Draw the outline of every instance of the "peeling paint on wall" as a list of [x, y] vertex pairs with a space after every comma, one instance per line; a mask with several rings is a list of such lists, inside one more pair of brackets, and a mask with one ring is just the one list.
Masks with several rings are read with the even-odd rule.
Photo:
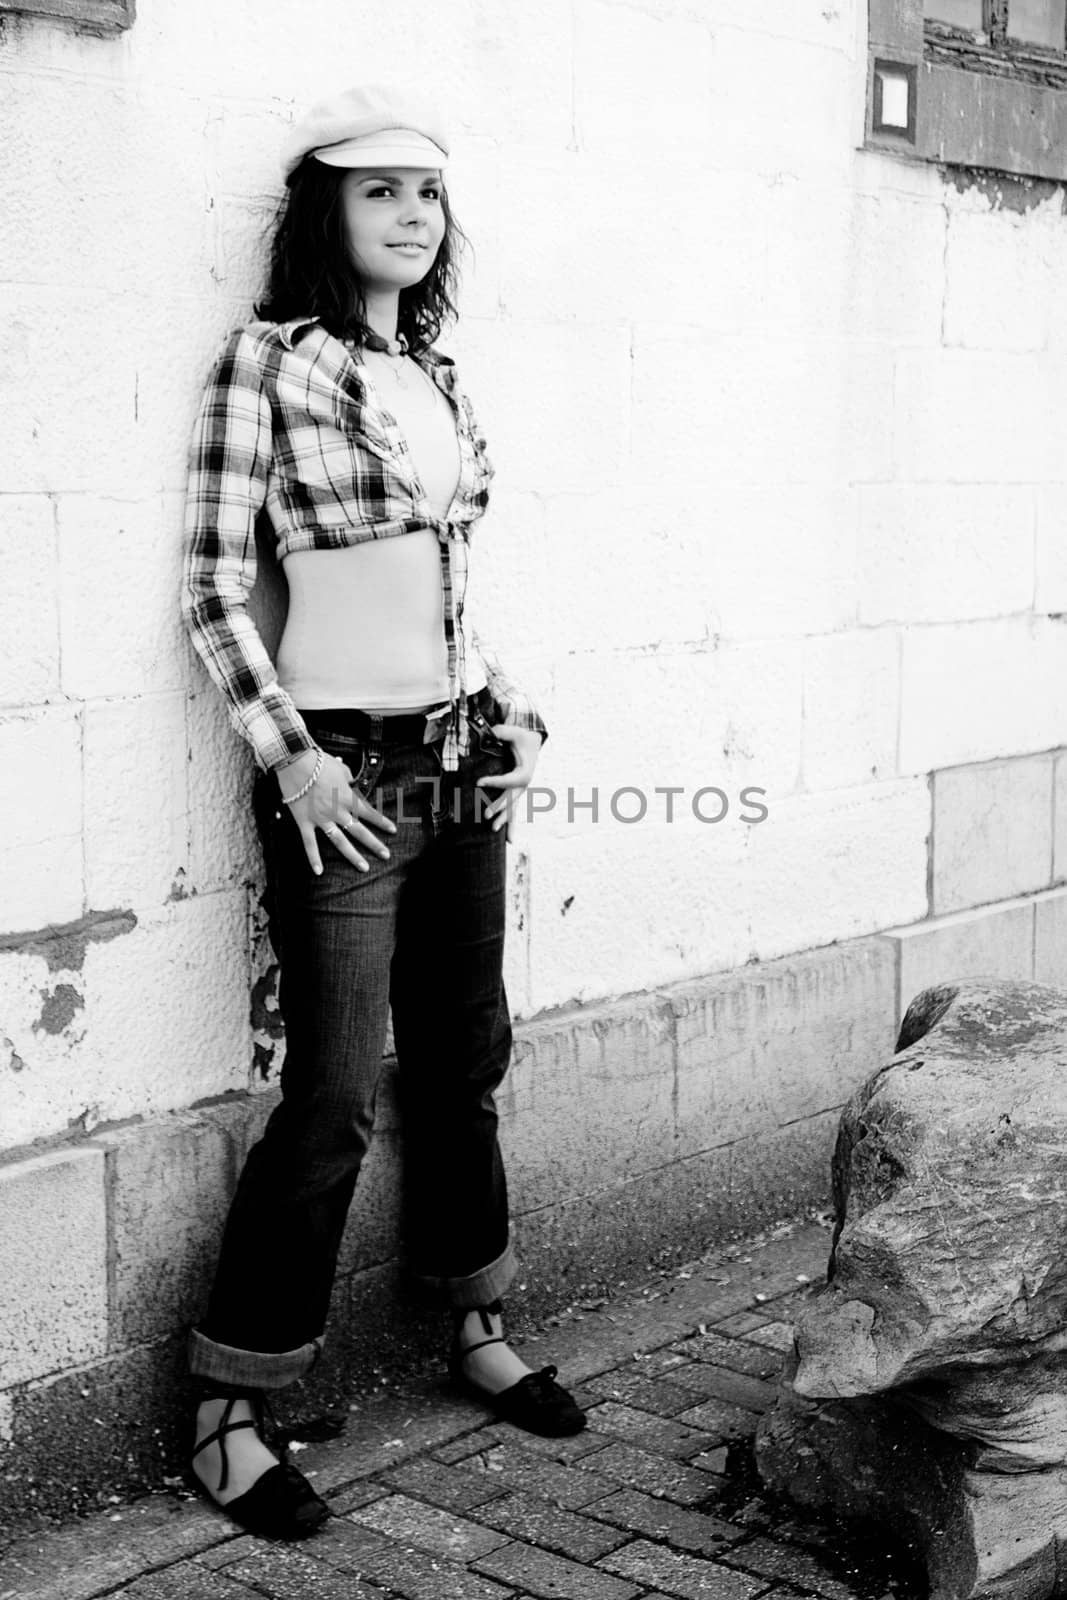
[[126, 910], [90, 912], [77, 921], [62, 925], [49, 926], [42, 929], [0, 935], [0, 953], [11, 951], [44, 956], [50, 971], [81, 971], [89, 942], [108, 941], [131, 932], [137, 925], [136, 913]]
[[78, 1011], [84, 1009], [84, 996], [70, 983], [61, 983], [53, 990], [41, 990], [42, 1010], [40, 1016], [34, 1024], [34, 1031], [55, 1034], [62, 1033], [69, 1025]]
[[1064, 185], [1051, 180], [1011, 176], [1000, 172], [953, 166], [941, 168], [941, 176], [961, 194], [976, 192], [988, 200], [992, 211], [1002, 210], [1024, 215], [1051, 200], [1056, 200], [1062, 213], [1065, 207]]
[[26, 1062], [17, 1052], [13, 1041], [5, 1036], [0, 1042], [0, 1049], [7, 1058], [5, 1063], [8, 1068], [16, 1073], [25, 1070]]

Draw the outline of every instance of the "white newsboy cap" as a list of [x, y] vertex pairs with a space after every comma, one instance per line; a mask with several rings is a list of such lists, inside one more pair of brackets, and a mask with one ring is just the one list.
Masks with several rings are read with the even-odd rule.
[[366, 85], [344, 90], [316, 104], [291, 130], [283, 146], [282, 165], [287, 179], [308, 153], [327, 165], [349, 168], [390, 165], [431, 168], [443, 167], [448, 158], [449, 144], [440, 107], [420, 93], [385, 85]]

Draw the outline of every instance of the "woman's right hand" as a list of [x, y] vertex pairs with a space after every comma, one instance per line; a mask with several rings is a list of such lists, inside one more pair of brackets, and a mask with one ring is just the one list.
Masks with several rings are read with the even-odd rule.
[[[369, 871], [369, 863], [354, 847], [352, 839], [383, 859], [389, 859], [390, 851], [367, 824], [390, 833], [396, 833], [396, 825], [371, 805], [353, 785], [352, 773], [343, 760], [323, 752], [322, 767], [312, 789], [288, 806], [299, 829], [308, 860], [314, 873], [320, 875], [323, 869], [318, 844], [318, 831], [322, 832], [341, 855], [362, 871]], [[314, 771], [320, 752], [310, 749], [277, 771], [282, 800], [303, 788]]]

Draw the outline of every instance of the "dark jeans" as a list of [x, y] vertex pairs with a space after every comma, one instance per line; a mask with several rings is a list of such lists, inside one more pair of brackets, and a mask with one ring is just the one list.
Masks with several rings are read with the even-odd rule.
[[[509, 1247], [506, 1185], [498, 1140], [494, 1094], [508, 1063], [512, 1035], [502, 976], [505, 905], [505, 838], [482, 813], [496, 791], [474, 790], [473, 779], [508, 770], [511, 747], [493, 738], [484, 717], [474, 719], [471, 752], [456, 775], [441, 772], [439, 743], [390, 743], [387, 717], [380, 740], [345, 733], [346, 713], [310, 713], [305, 718], [322, 749], [345, 760], [365, 797], [398, 824], [387, 862], [363, 850], [371, 871], [359, 872], [319, 833], [324, 873], [315, 877], [273, 774], [259, 774], [253, 796], [265, 853], [271, 939], [281, 964], [280, 1003], [287, 1033], [281, 1099], [245, 1163], [230, 1210], [207, 1314], [190, 1335], [190, 1370], [218, 1381], [279, 1388], [307, 1371], [321, 1348], [342, 1234], [361, 1163], [371, 1140], [388, 1014], [392, 1010], [403, 1122], [407, 1251], [411, 1268], [459, 1307], [488, 1303], [501, 1293], [517, 1270]], [[484, 690], [476, 702], [494, 715]]]

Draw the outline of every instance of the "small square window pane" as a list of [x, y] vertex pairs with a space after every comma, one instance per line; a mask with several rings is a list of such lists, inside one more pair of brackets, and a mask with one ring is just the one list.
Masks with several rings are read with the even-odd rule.
[[1067, 0], [1009, 0], [1008, 31], [1010, 37], [1023, 41], [1036, 43], [1061, 50], [1065, 49], [1065, 32], [1067, 28]]
[[983, 0], [924, 0], [924, 15], [929, 18], [977, 32], [983, 29]]

